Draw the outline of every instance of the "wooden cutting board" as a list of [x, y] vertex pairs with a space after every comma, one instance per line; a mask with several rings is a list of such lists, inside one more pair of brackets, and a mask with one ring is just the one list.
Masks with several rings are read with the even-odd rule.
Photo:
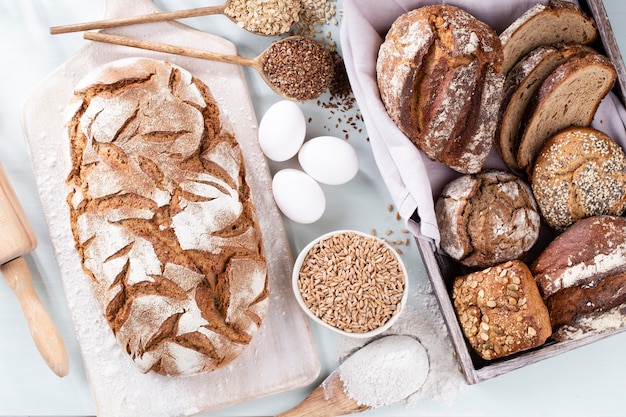
[[[185, 416], [220, 408], [288, 390], [311, 383], [319, 375], [320, 365], [308, 321], [295, 302], [290, 289], [290, 281], [293, 259], [282, 221], [271, 194], [271, 175], [266, 161], [257, 144], [257, 122], [242, 69], [235, 66], [111, 45], [86, 43], [85, 47], [46, 78], [23, 105], [23, 126], [41, 199], [88, 379], [99, 416]], [[132, 56], [138, 56], [166, 60], [185, 68], [208, 85], [221, 109], [228, 118], [243, 150], [252, 195], [258, 210], [267, 254], [270, 280], [271, 306], [263, 325], [244, 354], [228, 366], [211, 373], [190, 377], [166, 377], [154, 374], [142, 374], [121, 349], [97, 305], [73, 245], [65, 196], [64, 176], [67, 147], [64, 143], [63, 126], [65, 107], [72, 95], [73, 87], [80, 78], [96, 67], [111, 61]], [[114, 33], [229, 54], [237, 54], [235, 46], [227, 40], [172, 22], [164, 22], [108, 30]], [[125, 1], [111, 0], [105, 2], [105, 18], [154, 12], [158, 9], [148, 0]]]

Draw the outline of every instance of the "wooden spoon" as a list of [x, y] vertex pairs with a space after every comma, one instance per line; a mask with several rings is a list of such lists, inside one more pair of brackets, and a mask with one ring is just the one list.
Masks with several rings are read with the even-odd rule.
[[405, 398], [419, 390], [425, 381], [429, 370], [428, 356], [423, 346], [414, 337], [399, 335], [382, 337], [370, 343], [353, 354], [325, 379], [307, 398], [294, 408], [278, 415], [277, 417], [331, 417], [361, 412], [369, 409], [392, 404]]
[[257, 7], [252, 3], [247, 3], [243, 0], [227, 0], [224, 5], [204, 7], [168, 12], [163, 12], [96, 21], [51, 27], [50, 31], [51, 35], [90, 30], [109, 28], [138, 24], [172, 20], [218, 14], [223, 14], [239, 26], [255, 34], [269, 36], [279, 35], [288, 32], [292, 26], [298, 19], [302, 4], [300, 0], [288, 0], [279, 6], [270, 3]]
[[268, 85], [278, 94], [286, 98], [297, 101], [306, 101], [315, 99], [327, 90], [334, 76], [334, 69], [333, 58], [328, 50], [315, 40], [306, 37], [298, 36], [287, 37], [273, 43], [256, 58], [248, 58], [235, 55], [229, 55], [125, 37], [97, 32], [84, 32], [84, 39], [174, 54], [251, 67], [257, 70]]

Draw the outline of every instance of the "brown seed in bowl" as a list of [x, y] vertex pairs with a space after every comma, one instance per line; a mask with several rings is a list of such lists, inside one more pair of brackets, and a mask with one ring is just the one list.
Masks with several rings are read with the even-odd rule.
[[329, 325], [344, 331], [354, 333], [363, 333], [374, 330], [388, 322], [399, 310], [405, 286], [405, 276], [396, 255], [384, 243], [381, 239], [365, 236], [352, 232], [347, 232], [327, 237], [314, 245], [306, 256], [299, 273], [298, 287], [305, 304], [318, 317]]

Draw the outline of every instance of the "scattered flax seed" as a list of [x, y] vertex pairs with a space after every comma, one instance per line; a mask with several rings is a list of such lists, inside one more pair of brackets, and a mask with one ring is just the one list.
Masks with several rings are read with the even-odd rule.
[[405, 277], [397, 256], [383, 243], [382, 239], [363, 236], [353, 232], [346, 232], [328, 237], [317, 243], [308, 253], [299, 272], [298, 287], [305, 303], [314, 314], [328, 324], [346, 332], [362, 333], [374, 330], [388, 322], [399, 310], [405, 287]]
[[389, 231], [388, 229], [385, 233], [386, 236], [391, 236], [389, 235], [393, 234], [393, 231], [389, 229]]
[[387, 208], [388, 212], [392, 212], [393, 210], [393, 206], [392, 204], [388, 204]]

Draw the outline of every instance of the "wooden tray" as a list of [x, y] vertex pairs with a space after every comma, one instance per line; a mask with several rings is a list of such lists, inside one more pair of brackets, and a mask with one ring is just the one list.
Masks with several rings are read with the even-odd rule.
[[[468, 383], [474, 384], [551, 357], [594, 342], [626, 330], [625, 328], [599, 335], [588, 336], [578, 340], [557, 343], [548, 341], [545, 345], [530, 351], [493, 361], [485, 361], [475, 354], [466, 342], [456, 316], [450, 295], [451, 285], [455, 277], [464, 273], [450, 258], [433, 251], [432, 242], [417, 237], [417, 243], [424, 261], [426, 269], [441, 309], [454, 346], [460, 366]], [[581, 1], [581, 7], [595, 18], [600, 33], [601, 43], [597, 48], [607, 55], [615, 65], [618, 75], [618, 81], [615, 87], [615, 92], [624, 103], [626, 88], [626, 69], [603, 4], [601, 0]]]
[[[307, 318], [297, 305], [290, 290], [290, 281], [293, 259], [282, 221], [271, 194], [271, 176], [265, 159], [258, 146], [256, 117], [241, 67], [103, 44], [87, 43], [85, 47], [46, 78], [25, 103], [23, 111], [23, 126], [32, 161], [39, 192], [54, 248], [86, 372], [99, 416], [184, 416], [215, 409], [285, 391], [311, 383], [319, 375], [320, 365]], [[244, 354], [226, 367], [214, 372], [191, 377], [165, 377], [155, 374], [142, 374], [121, 349], [98, 307], [75, 250], [69, 224], [69, 214], [65, 203], [63, 125], [64, 110], [72, 94], [75, 83], [90, 70], [104, 63], [131, 56], [138, 56], [167, 60], [188, 70], [208, 85], [220, 107], [230, 121], [243, 151], [252, 195], [258, 210], [268, 261], [271, 296], [269, 312], [261, 328]], [[173, 22], [165, 22], [116, 29], [109, 32], [228, 54], [236, 54], [235, 45], [223, 39]], [[111, 0], [105, 2], [105, 18], [156, 12], [156, 7], [148, 0], [123, 1]]]

